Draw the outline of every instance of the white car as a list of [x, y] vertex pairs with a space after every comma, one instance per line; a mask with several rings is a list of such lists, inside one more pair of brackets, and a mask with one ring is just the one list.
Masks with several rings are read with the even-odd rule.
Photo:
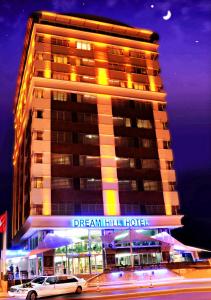
[[9, 296], [17, 298], [21, 298], [29, 300], [34, 300], [41, 297], [51, 296], [72, 293], [76, 293], [80, 294], [84, 290], [86, 289], [87, 285], [86, 281], [71, 275], [62, 275], [60, 276], [42, 276], [34, 278], [33, 280], [27, 283], [19, 285], [12, 286], [8, 292]]

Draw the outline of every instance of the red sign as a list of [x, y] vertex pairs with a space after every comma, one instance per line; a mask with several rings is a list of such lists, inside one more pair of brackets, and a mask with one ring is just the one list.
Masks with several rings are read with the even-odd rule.
[[6, 228], [7, 216], [6, 212], [0, 216], [0, 233], [2, 233], [6, 231]]

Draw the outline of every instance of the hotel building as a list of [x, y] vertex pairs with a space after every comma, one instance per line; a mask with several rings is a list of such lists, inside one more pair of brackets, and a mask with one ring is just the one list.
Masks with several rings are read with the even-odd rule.
[[14, 107], [14, 119], [15, 135], [13, 159], [14, 169], [13, 198], [13, 242], [29, 252], [29, 263], [28, 270], [30, 274], [57, 273], [84, 273], [95, 272], [116, 266], [148, 264], [169, 260], [170, 249], [160, 241], [153, 240], [153, 236], [180, 226], [180, 222], [178, 193], [175, 189], [175, 175], [166, 108], [166, 95], [160, 75], [160, 66], [158, 60], [158, 34], [152, 31], [132, 27], [112, 20], [84, 15], [65, 15], [47, 12], [36, 12], [29, 18], [19, 72]]

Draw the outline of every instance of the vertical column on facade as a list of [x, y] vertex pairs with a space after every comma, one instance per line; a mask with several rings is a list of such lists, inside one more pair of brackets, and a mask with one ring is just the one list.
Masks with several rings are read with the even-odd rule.
[[168, 168], [168, 162], [173, 162], [173, 156], [172, 149], [164, 149], [164, 142], [170, 142], [170, 133], [168, 129], [164, 129], [164, 125], [167, 121], [167, 115], [166, 111], [158, 111], [158, 103], [154, 102], [153, 105], [153, 109], [155, 128], [157, 141], [159, 161], [160, 163], [160, 169], [162, 182], [164, 202], [165, 206], [166, 215], [172, 215], [172, 206], [178, 206], [179, 204], [178, 194], [177, 191], [172, 191], [171, 185], [170, 183], [176, 181], [175, 170]]
[[[49, 89], [43, 89], [43, 98], [38, 98], [34, 97], [32, 104], [33, 115], [32, 122], [32, 130], [33, 132], [31, 150], [32, 154], [31, 169], [31, 175], [32, 179], [38, 177], [43, 178], [42, 187], [38, 188], [34, 186], [33, 179], [31, 185], [30, 199], [32, 210], [32, 214], [36, 214], [36, 208], [33, 212], [33, 209], [37, 206], [42, 206], [42, 215], [51, 215], [51, 94]], [[42, 163], [36, 163], [35, 158], [36, 153], [42, 154]], [[36, 140], [36, 132], [38, 131], [42, 132], [42, 140]], [[37, 110], [42, 110], [43, 117], [41, 118], [36, 117]]]
[[102, 187], [103, 199], [104, 211], [104, 215], [120, 215], [119, 193], [118, 189], [117, 168], [115, 156], [115, 143], [113, 126], [112, 109], [112, 101], [110, 96], [104, 95], [98, 95], [97, 100], [98, 115], [99, 137], [100, 145], [101, 165]]

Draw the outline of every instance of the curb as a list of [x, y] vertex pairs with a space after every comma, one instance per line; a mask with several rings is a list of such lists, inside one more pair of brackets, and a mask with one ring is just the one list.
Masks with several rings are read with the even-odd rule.
[[[119, 294], [108, 294], [96, 296], [92, 296], [93, 299], [107, 299], [108, 297], [110, 298], [119, 299], [121, 296], [121, 299], [125, 298], [127, 299], [133, 297], [138, 297], [143, 298], [153, 296], [178, 294], [182, 293], [195, 292], [207, 292], [211, 291], [211, 287], [207, 287], [203, 288], [197, 287], [199, 288], [181, 288], [168, 290], [156, 291], [150, 291], [138, 292]], [[83, 300], [87, 298], [85, 298], [76, 298], [79, 300]]]

